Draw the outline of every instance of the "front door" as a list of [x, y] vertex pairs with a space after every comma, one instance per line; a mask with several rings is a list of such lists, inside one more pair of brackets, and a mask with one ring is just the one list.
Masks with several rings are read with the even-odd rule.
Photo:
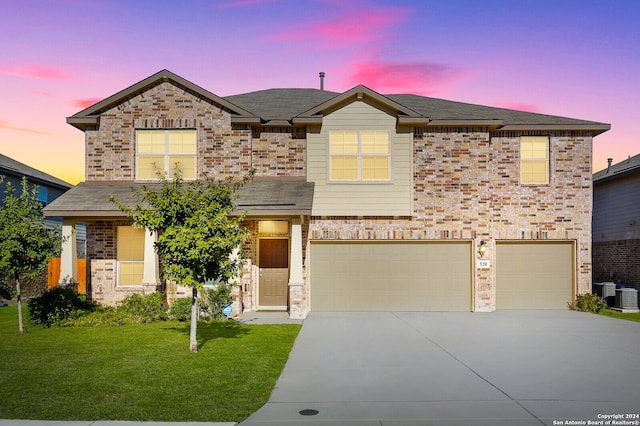
[[288, 239], [259, 239], [259, 266], [260, 270], [259, 289], [259, 303], [260, 307], [277, 307], [286, 308], [288, 304], [288, 280], [289, 276], [288, 259]]

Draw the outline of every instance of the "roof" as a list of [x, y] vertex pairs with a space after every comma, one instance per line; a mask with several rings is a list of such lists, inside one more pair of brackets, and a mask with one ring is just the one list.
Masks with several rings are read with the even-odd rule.
[[10, 175], [21, 178], [24, 176], [33, 183], [56, 187], [66, 190], [74, 186], [60, 179], [41, 171], [22, 163], [4, 155], [0, 154], [0, 174], [6, 175]]
[[[59, 216], [91, 219], [127, 217], [114, 203], [109, 200], [110, 196], [114, 196], [118, 201], [126, 205], [134, 205], [138, 200], [132, 188], [142, 189], [144, 185], [154, 190], [162, 188], [160, 183], [153, 183], [147, 184], [127, 182], [82, 182], [48, 205], [44, 209], [45, 216]], [[248, 216], [275, 216], [310, 215], [313, 201], [314, 183], [295, 180], [254, 180], [241, 187], [238, 191], [239, 198], [236, 203], [237, 210], [235, 214], [240, 214], [246, 210]]]
[[593, 179], [594, 183], [618, 177], [632, 173], [640, 172], [640, 154], [634, 156], [615, 164], [614, 164], [607, 168], [597, 172], [593, 175]]
[[514, 131], [519, 130], [584, 130], [596, 135], [610, 129], [610, 124], [564, 117], [484, 106], [408, 94], [383, 95], [367, 87], [360, 85], [342, 93], [315, 89], [293, 88], [270, 89], [223, 97], [218, 96], [167, 70], [163, 70], [66, 119], [68, 123], [82, 130], [99, 123], [100, 114], [163, 82], [170, 82], [197, 97], [218, 106], [230, 113], [232, 122], [259, 125], [272, 125], [321, 124], [323, 115], [356, 100], [363, 100], [397, 116], [399, 124], [434, 126], [463, 126], [473, 125], [486, 126], [494, 130]]

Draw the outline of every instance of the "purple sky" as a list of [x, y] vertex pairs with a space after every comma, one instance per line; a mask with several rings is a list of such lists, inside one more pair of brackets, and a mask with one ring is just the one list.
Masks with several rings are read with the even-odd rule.
[[355, 1], [343, 0], [179, 0], [0, 0], [0, 153], [73, 183], [84, 180], [84, 133], [66, 124], [64, 118], [165, 68], [220, 96], [278, 87], [319, 87], [318, 71], [326, 72], [325, 89], [341, 92], [361, 83], [383, 94], [408, 93], [610, 123], [613, 129], [594, 139], [594, 171], [605, 167], [608, 156], [618, 162], [640, 152], [640, 138], [634, 128], [640, 114], [640, 0], [529, 0]]

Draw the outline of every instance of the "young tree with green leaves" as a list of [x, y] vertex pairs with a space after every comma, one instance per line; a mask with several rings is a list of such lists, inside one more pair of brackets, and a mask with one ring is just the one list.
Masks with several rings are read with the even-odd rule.
[[133, 206], [128, 206], [111, 197], [111, 201], [129, 216], [135, 226], [158, 232], [158, 237], [155, 243], [155, 252], [161, 256], [163, 278], [192, 289], [190, 340], [190, 352], [198, 352], [196, 333], [198, 312], [197, 295], [206, 280], [226, 281], [233, 277], [238, 276], [241, 270], [241, 260], [232, 254], [245, 242], [250, 232], [241, 225], [244, 215], [234, 217], [230, 216], [235, 209], [236, 191], [252, 177], [252, 172], [240, 181], [216, 181], [204, 179], [184, 182], [179, 172], [172, 180], [160, 176], [162, 182], [161, 189], [157, 191], [145, 186], [140, 190], [132, 189], [139, 201]]
[[19, 332], [24, 333], [20, 284], [20, 279], [32, 278], [45, 269], [50, 259], [60, 254], [62, 239], [60, 229], [47, 229], [44, 224], [43, 206], [38, 200], [38, 187], [34, 185], [29, 187], [27, 180], [23, 177], [21, 194], [16, 197], [16, 190], [10, 182], [7, 183], [4, 199], [0, 205], [0, 273], [4, 276], [15, 281], [15, 291], [17, 296]]

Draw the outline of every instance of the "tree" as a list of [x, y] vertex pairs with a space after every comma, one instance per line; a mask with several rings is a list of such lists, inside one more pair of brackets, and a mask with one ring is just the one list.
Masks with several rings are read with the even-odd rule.
[[37, 200], [38, 188], [35, 184], [29, 188], [28, 181], [24, 177], [21, 184], [22, 190], [19, 196], [14, 195], [16, 191], [12, 184], [8, 181], [5, 192], [5, 198], [0, 206], [0, 272], [5, 276], [15, 281], [15, 292], [17, 296], [19, 332], [24, 333], [20, 284], [21, 279], [34, 277], [45, 268], [51, 258], [59, 255], [61, 248], [62, 236], [59, 228], [47, 229], [44, 224], [43, 205]]
[[225, 281], [240, 274], [241, 268], [241, 260], [232, 254], [244, 243], [250, 232], [241, 225], [244, 215], [237, 217], [230, 216], [235, 209], [236, 191], [252, 177], [251, 172], [240, 181], [227, 180], [223, 181], [215, 181], [206, 179], [184, 182], [181, 176], [178, 172], [173, 179], [168, 179], [159, 174], [162, 184], [159, 192], [145, 185], [141, 189], [131, 188], [139, 200], [132, 208], [111, 197], [111, 201], [130, 217], [135, 227], [143, 227], [151, 232], [158, 231], [158, 237], [154, 247], [161, 260], [163, 278], [192, 289], [190, 340], [190, 352], [198, 352], [196, 335], [198, 310], [197, 293], [207, 279]]

